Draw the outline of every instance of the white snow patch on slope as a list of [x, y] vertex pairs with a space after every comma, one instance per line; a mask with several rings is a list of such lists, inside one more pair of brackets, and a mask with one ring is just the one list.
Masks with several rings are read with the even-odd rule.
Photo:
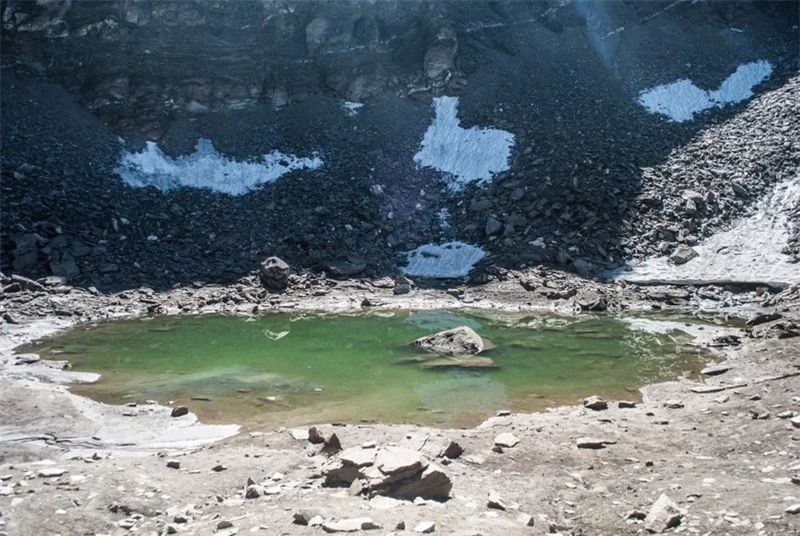
[[508, 162], [514, 142], [514, 135], [503, 130], [473, 127], [468, 129], [462, 128], [457, 117], [459, 98], [455, 97], [439, 97], [434, 100], [435, 118], [425, 133], [419, 150], [414, 157], [414, 161], [419, 165], [436, 169], [449, 175], [448, 185], [453, 190], [457, 190], [467, 183], [475, 181], [483, 182], [491, 180], [494, 174], [509, 169]]
[[363, 103], [345, 101], [342, 103], [342, 107], [348, 117], [354, 117], [358, 114], [359, 109], [363, 107]]
[[241, 195], [262, 184], [274, 181], [285, 174], [298, 169], [318, 169], [324, 162], [316, 155], [310, 158], [303, 158], [274, 151], [253, 162], [239, 162], [218, 153], [210, 140], [201, 138], [198, 142], [194, 154], [173, 158], [164, 154], [155, 142], [148, 142], [144, 151], [138, 153], [124, 152], [119, 165], [114, 171], [130, 186], [135, 187], [153, 186], [163, 191], [181, 187], [204, 188], [231, 195]]
[[616, 274], [618, 278], [633, 282], [658, 283], [678, 283], [695, 284], [725, 282], [740, 283], [764, 283], [782, 286], [800, 281], [800, 263], [792, 263], [790, 256], [780, 253], [790, 237], [789, 225], [798, 223], [790, 220], [790, 211], [800, 204], [800, 174], [778, 185], [771, 194], [758, 203], [752, 215], [736, 221], [729, 230], [716, 234], [694, 248], [699, 256], [682, 265], [673, 265], [664, 257], [648, 260], [634, 267], [632, 271]]
[[641, 92], [637, 101], [651, 113], [658, 113], [668, 116], [672, 121], [681, 122], [693, 119], [694, 114], [715, 107], [721, 107], [727, 104], [740, 102], [753, 96], [752, 89], [771, 75], [773, 67], [770, 63], [764, 60], [754, 62], [741, 65], [716, 90], [708, 91], [700, 89], [687, 79], [678, 80], [670, 84], [661, 85]]
[[406, 275], [431, 278], [457, 278], [467, 276], [473, 266], [485, 256], [485, 252], [481, 248], [460, 242], [450, 242], [441, 245], [429, 244], [421, 246], [407, 254], [408, 264], [403, 270]]

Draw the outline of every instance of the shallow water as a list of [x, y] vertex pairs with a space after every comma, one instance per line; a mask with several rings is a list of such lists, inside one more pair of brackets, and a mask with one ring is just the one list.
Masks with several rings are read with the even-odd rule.
[[[594, 393], [610, 398], [637, 398], [636, 389], [645, 383], [697, 372], [707, 360], [686, 334], [676, 330], [657, 334], [631, 328], [626, 322], [610, 317], [582, 318], [506, 315], [487, 318], [464, 312], [430, 311], [347, 315], [273, 314], [250, 318], [223, 316], [160, 317], [106, 322], [77, 329], [25, 348], [48, 358], [68, 359], [76, 370], [102, 373], [99, 383], [74, 386], [72, 391], [110, 403], [157, 401], [186, 405], [206, 422], [235, 422], [250, 426], [345, 421], [411, 422], [447, 426], [472, 426], [501, 409], [533, 410], [576, 401]], [[484, 355], [495, 361], [496, 368], [481, 370], [427, 370], [412, 360], [424, 354], [408, 344], [420, 336], [466, 324], [496, 345]]]

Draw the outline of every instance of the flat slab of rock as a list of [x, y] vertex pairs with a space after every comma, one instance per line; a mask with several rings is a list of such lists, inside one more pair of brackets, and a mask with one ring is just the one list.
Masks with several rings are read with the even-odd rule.
[[714, 376], [722, 374], [729, 371], [733, 367], [729, 365], [714, 365], [705, 368], [701, 370], [701, 374], [709, 376]]
[[581, 437], [576, 440], [577, 447], [583, 449], [602, 449], [606, 447], [606, 445], [616, 444], [616, 440], [611, 439], [607, 439], [586, 437]]
[[431, 533], [435, 532], [435, 523], [430, 521], [424, 521], [417, 524], [414, 529], [414, 532], [419, 533]]
[[473, 369], [482, 369], [495, 368], [496, 364], [491, 358], [485, 357], [442, 357], [422, 362], [420, 366], [423, 369], [435, 370], [442, 369], [456, 368], [468, 370]]
[[484, 340], [472, 329], [467, 326], [461, 326], [453, 329], [444, 331], [428, 336], [417, 339], [412, 343], [416, 346], [427, 351], [438, 354], [448, 356], [458, 356], [475, 355], [485, 350]]
[[510, 433], [504, 432], [497, 436], [494, 443], [497, 446], [511, 448], [517, 445], [521, 441], [517, 437]]
[[376, 523], [369, 517], [363, 517], [359, 518], [345, 519], [337, 521], [331, 521], [323, 523], [322, 527], [325, 532], [331, 533], [354, 532], [365, 530], [381, 529], [381, 526]]
[[681, 522], [683, 515], [683, 510], [665, 494], [661, 494], [649, 510], [644, 522], [644, 528], [651, 533], [662, 533], [671, 528], [678, 526]]

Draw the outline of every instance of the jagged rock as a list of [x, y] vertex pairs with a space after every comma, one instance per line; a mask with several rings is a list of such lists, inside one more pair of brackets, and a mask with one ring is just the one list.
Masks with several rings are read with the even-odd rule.
[[385, 447], [380, 449], [356, 447], [345, 450], [325, 463], [322, 470], [326, 486], [350, 486], [351, 493], [371, 496], [380, 495], [409, 500], [419, 496], [425, 499], [446, 500], [452, 487], [450, 479], [439, 466], [430, 462], [419, 452], [400, 447]]
[[269, 289], [281, 290], [287, 288], [290, 269], [289, 265], [278, 257], [269, 257], [261, 264], [259, 272], [260, 279], [263, 285]]
[[782, 315], [776, 312], [774, 313], [757, 313], [749, 317], [746, 322], [746, 325], [753, 327], [761, 324], [781, 319]]
[[517, 517], [517, 522], [524, 526], [533, 527], [534, 525], [534, 518], [529, 514], [524, 513], [520, 513]]
[[502, 222], [495, 218], [490, 216], [486, 219], [485, 228], [485, 234], [488, 236], [492, 236], [497, 234], [501, 232], [504, 227]]
[[458, 443], [452, 440], [445, 449], [441, 452], [440, 457], [444, 457], [450, 459], [457, 459], [464, 452], [464, 448]]
[[466, 326], [461, 326], [454, 329], [441, 332], [415, 340], [413, 344], [418, 347], [430, 352], [448, 356], [455, 356], [474, 355], [482, 352], [485, 348], [484, 340], [473, 330]]
[[597, 411], [605, 410], [609, 407], [607, 403], [601, 396], [594, 395], [584, 399], [584, 404], [583, 404], [586, 408]]
[[680, 244], [675, 250], [669, 259], [672, 264], [681, 265], [686, 263], [698, 256], [698, 253], [692, 248], [684, 244]]
[[800, 335], [800, 326], [788, 320], [776, 320], [760, 324], [753, 327], [750, 333], [753, 338], [766, 339], [772, 338], [781, 339], [796, 337]]
[[12, 266], [15, 271], [25, 273], [33, 270], [36, 266], [38, 257], [37, 240], [37, 235], [32, 233], [24, 233], [26, 234], [17, 235], [12, 238], [16, 246], [13, 252], [13, 262]]
[[661, 494], [649, 511], [645, 519], [644, 524], [645, 529], [652, 533], [663, 533], [668, 529], [678, 526], [681, 522], [683, 515], [682, 510], [665, 494]]
[[497, 436], [494, 442], [495, 446], [503, 447], [508, 448], [513, 448], [521, 441], [512, 434], [508, 432], [504, 432]]
[[322, 448], [320, 449], [320, 453], [330, 456], [339, 452], [342, 451], [342, 447], [337, 435], [334, 432], [330, 437], [324, 440]]
[[504, 511], [509, 508], [497, 492], [493, 490], [488, 491], [487, 507], [490, 509], [495, 509]]
[[579, 307], [582, 311], [606, 311], [608, 308], [608, 303], [604, 296], [593, 290], [589, 290], [579, 294], [576, 300]]
[[313, 444], [319, 444], [323, 443], [327, 440], [322, 433], [314, 425], [308, 429], [308, 441]]

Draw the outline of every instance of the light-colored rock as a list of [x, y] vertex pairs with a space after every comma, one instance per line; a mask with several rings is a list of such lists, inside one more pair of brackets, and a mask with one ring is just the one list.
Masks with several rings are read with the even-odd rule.
[[56, 478], [64, 475], [66, 471], [64, 469], [53, 467], [50, 467], [41, 469], [37, 472], [37, 476], [44, 478]]
[[488, 495], [487, 503], [487, 507], [491, 509], [495, 509], [504, 511], [508, 508], [506, 504], [498, 493], [494, 490], [489, 490]]
[[300, 525], [308, 525], [311, 520], [316, 517], [322, 515], [322, 511], [318, 509], [312, 508], [305, 508], [298, 511], [293, 514], [293, 523]]
[[444, 331], [428, 336], [417, 339], [412, 343], [417, 347], [433, 353], [449, 356], [457, 356], [474, 355], [482, 352], [485, 348], [483, 339], [473, 330], [467, 326], [461, 326], [453, 329]]
[[528, 526], [530, 527], [534, 526], [534, 518], [529, 514], [524, 513], [520, 513], [517, 517], [517, 522], [524, 526]]
[[382, 527], [376, 523], [369, 517], [360, 517], [358, 518], [344, 519], [337, 521], [332, 521], [324, 522], [322, 526], [323, 530], [328, 533], [351, 532], [356, 532], [362, 530], [380, 529]]
[[733, 367], [729, 365], [713, 365], [705, 368], [701, 370], [701, 374], [709, 376], [714, 376], [722, 374], [729, 371]]
[[517, 437], [507, 431], [498, 435], [495, 439], [494, 444], [501, 447], [512, 448], [516, 446], [520, 441]]
[[795, 427], [800, 428], [800, 416], [797, 416], [790, 419], [791, 424]]
[[431, 521], [423, 521], [415, 525], [414, 532], [419, 533], [431, 533], [435, 532], [435, 523]]
[[794, 504], [785, 509], [784, 512], [790, 514], [794, 515], [795, 514], [800, 514], [800, 503], [796, 504]]
[[443, 357], [422, 362], [420, 368], [431, 370], [442, 369], [463, 369], [467, 370], [474, 369], [486, 369], [495, 368], [496, 364], [491, 358], [485, 357]]
[[683, 515], [683, 510], [665, 494], [661, 494], [651, 507], [644, 521], [644, 528], [651, 533], [663, 533], [668, 529], [678, 526], [681, 522]]

